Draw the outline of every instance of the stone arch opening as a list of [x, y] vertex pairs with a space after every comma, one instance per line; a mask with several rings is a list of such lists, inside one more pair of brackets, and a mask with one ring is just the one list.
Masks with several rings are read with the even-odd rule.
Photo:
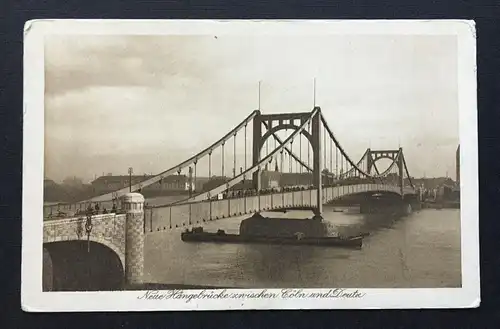
[[124, 269], [119, 255], [111, 248], [101, 243], [90, 241], [88, 249], [87, 241], [81, 240], [71, 240], [46, 243], [43, 246], [43, 291], [107, 291], [122, 290], [124, 279]]

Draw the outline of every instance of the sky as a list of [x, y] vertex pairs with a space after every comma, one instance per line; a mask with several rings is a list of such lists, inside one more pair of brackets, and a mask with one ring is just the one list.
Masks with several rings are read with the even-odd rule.
[[[339, 142], [352, 158], [358, 159], [368, 147], [375, 149], [395, 149], [401, 144], [411, 175], [415, 177], [455, 176], [455, 152], [459, 142], [458, 124], [457, 47], [454, 36], [376, 35], [273, 36], [269, 35], [221, 36], [95, 36], [53, 35], [45, 40], [45, 176], [58, 182], [69, 176], [77, 176], [87, 182], [104, 173], [127, 174], [128, 167], [134, 167], [134, 173], [158, 173], [179, 163], [210, 145], [238, 124], [258, 106], [258, 81], [261, 81], [261, 112], [267, 113], [306, 112], [312, 110], [314, 103], [313, 82], [316, 78], [316, 100]], [[244, 144], [239, 142], [236, 153], [243, 153]]]

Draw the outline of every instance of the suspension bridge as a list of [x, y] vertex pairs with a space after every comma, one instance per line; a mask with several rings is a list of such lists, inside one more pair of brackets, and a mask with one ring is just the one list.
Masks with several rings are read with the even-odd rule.
[[[312, 212], [311, 220], [322, 220], [323, 205], [347, 198], [358, 197], [362, 200], [383, 196], [399, 200], [414, 200], [418, 198], [418, 191], [413, 185], [402, 148], [380, 150], [366, 149], [359, 159], [353, 160], [342, 146], [329, 126], [319, 107], [315, 107], [311, 112], [268, 114], [254, 111], [220, 139], [200, 152], [160, 173], [146, 178], [138, 183], [76, 203], [44, 206], [44, 245], [51, 255], [65, 253], [53, 243], [68, 243], [85, 241], [107, 247], [117, 255], [115, 261], [125, 273], [141, 273], [143, 259], [141, 250], [145, 234], [202, 224], [205, 222], [267, 211], [308, 210]], [[162, 183], [168, 176], [189, 173], [189, 195], [183, 199], [163, 205], [143, 206], [142, 191]], [[111, 209], [113, 204], [127, 214], [89, 214], [88, 209], [93, 209], [97, 203], [100, 209]], [[377, 164], [382, 158], [390, 163], [385, 170], [379, 170]], [[208, 177], [207, 183], [200, 189], [196, 183], [203, 176]], [[65, 271], [72, 271], [68, 266], [57, 265]], [[63, 214], [64, 218], [55, 219], [53, 214]]]

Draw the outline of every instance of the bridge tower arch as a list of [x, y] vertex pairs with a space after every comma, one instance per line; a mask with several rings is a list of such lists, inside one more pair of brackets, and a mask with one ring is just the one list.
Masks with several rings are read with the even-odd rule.
[[371, 150], [370, 147], [367, 151], [367, 174], [373, 174], [374, 169], [376, 174], [381, 174], [376, 166], [376, 162], [382, 159], [388, 159], [396, 162], [396, 166], [398, 167], [398, 184], [400, 188], [400, 193], [403, 198], [404, 192], [404, 165], [403, 150], [401, 146], [398, 150]]
[[[317, 204], [314, 212], [317, 219], [321, 219], [323, 205], [322, 204], [322, 178], [321, 171], [322, 165], [321, 124], [321, 111], [319, 107], [315, 107], [316, 111], [312, 118], [310, 112], [294, 113], [271, 114], [263, 115], [258, 111], [253, 120], [252, 163], [253, 166], [258, 165], [261, 160], [261, 150], [266, 140], [277, 132], [281, 130], [289, 129], [296, 132], [310, 117], [311, 119], [311, 132], [303, 130], [300, 134], [304, 135], [311, 145], [313, 156], [313, 185], [317, 192]], [[254, 189], [261, 191], [261, 171], [260, 168], [253, 174], [252, 178]], [[265, 126], [266, 130], [264, 134], [261, 126]]]

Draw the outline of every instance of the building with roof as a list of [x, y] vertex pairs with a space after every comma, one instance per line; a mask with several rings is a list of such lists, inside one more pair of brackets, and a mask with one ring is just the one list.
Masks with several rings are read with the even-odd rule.
[[[90, 183], [96, 193], [101, 194], [107, 193], [128, 187], [131, 183], [133, 185], [141, 182], [153, 176], [150, 175], [134, 175], [130, 176], [126, 175], [108, 175], [99, 177]], [[146, 193], [149, 192], [181, 192], [189, 190], [189, 185], [188, 178], [184, 175], [170, 175], [156, 183], [143, 188], [142, 192]]]
[[279, 185], [282, 186], [308, 186], [313, 184], [313, 177], [312, 173], [308, 172], [304, 172], [302, 173], [282, 173], [280, 177], [280, 180]]
[[273, 171], [263, 170], [261, 174], [261, 186], [263, 189], [274, 188], [279, 187], [280, 185], [281, 173], [278, 171]]

